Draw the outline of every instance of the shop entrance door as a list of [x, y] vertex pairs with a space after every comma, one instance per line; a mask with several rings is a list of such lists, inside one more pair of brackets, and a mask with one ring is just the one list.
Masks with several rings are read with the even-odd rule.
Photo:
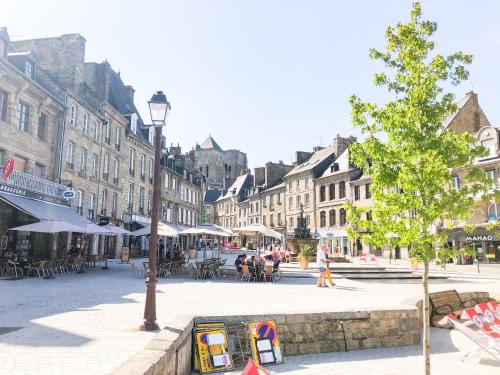
[[401, 251], [399, 246], [398, 245], [395, 249], [395, 259], [401, 259]]

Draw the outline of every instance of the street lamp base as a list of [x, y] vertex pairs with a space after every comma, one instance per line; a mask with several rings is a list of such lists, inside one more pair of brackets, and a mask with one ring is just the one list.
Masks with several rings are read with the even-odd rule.
[[154, 323], [145, 322], [140, 326], [139, 330], [142, 331], [152, 331], [161, 330], [156, 322]]

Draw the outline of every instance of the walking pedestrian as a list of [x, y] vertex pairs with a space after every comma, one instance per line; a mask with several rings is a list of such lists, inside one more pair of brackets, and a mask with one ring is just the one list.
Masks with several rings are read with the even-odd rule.
[[319, 270], [319, 274], [317, 282], [317, 287], [324, 287], [322, 288], [328, 287], [326, 284], [325, 280], [325, 276], [327, 264], [328, 262], [326, 257], [326, 253], [327, 249], [325, 245], [320, 245], [322, 246], [318, 246], [317, 253], [317, 259], [316, 257], [317, 266]]

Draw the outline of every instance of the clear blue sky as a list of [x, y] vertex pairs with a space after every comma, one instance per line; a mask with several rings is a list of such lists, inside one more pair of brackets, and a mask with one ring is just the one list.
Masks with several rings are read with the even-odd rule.
[[[350, 1], [318, 0], [159, 0], [155, 1], [109, 0], [3, 0], [0, 13], [0, 24], [7, 27], [12, 39], [52, 36], [68, 33], [80, 33], [87, 39], [86, 60], [100, 62], [107, 59], [115, 70], [119, 70], [125, 82], [136, 88], [136, 101], [144, 118], [148, 116], [146, 102], [155, 90], [164, 89], [172, 104], [172, 112], [165, 132], [168, 142], [180, 143], [185, 152], [210, 133], [223, 148], [237, 148], [247, 153], [251, 167], [270, 161], [291, 161], [294, 150], [310, 150], [316, 144], [327, 145], [336, 134], [357, 135], [350, 123], [349, 95], [356, 93], [363, 98], [380, 102], [386, 98], [385, 93], [372, 85], [372, 75], [381, 67], [368, 58], [369, 47], [383, 47], [385, 27], [400, 20], [407, 20], [411, 2], [406, 0]], [[493, 125], [500, 125], [500, 99], [498, 93], [500, 86], [500, 1], [428, 0], [423, 2], [424, 18], [438, 22], [437, 50], [444, 54], [460, 50], [475, 55], [470, 81], [452, 90], [459, 98], [472, 87], [479, 95], [480, 104]]]

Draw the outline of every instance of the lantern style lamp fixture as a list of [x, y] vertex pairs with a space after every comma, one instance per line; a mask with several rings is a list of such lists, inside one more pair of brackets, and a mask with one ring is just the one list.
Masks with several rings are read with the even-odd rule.
[[151, 117], [152, 122], [154, 127], [160, 127], [164, 126], [167, 117], [171, 109], [170, 104], [167, 100], [166, 96], [163, 91], [157, 91], [152, 97], [150, 101], [148, 101]]

